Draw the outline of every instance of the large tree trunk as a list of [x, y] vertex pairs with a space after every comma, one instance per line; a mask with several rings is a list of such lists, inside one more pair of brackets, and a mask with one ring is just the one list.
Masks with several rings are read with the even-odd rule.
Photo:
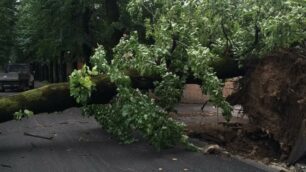
[[[75, 101], [70, 95], [69, 84], [67, 83], [58, 83], [56, 84], [52, 84], [39, 88], [24, 92], [18, 94], [13, 96], [5, 97], [0, 98], [0, 122], [8, 121], [14, 119], [14, 113], [20, 110], [25, 109], [31, 110], [35, 113], [47, 112], [51, 112], [64, 110], [70, 107], [79, 106]], [[108, 77], [104, 76], [100, 76], [91, 79], [96, 83], [96, 91], [92, 95], [91, 99], [89, 103], [96, 103], [105, 104], [109, 102], [116, 94], [116, 86], [110, 81]], [[130, 75], [132, 82], [132, 87], [144, 90], [153, 89], [154, 87], [153, 82], [160, 80], [160, 77], [156, 76], [141, 77], [136, 74], [132, 73]], [[201, 81], [191, 78], [186, 82], [191, 83], [199, 83]]]
[[[275, 140], [279, 142], [283, 151], [289, 153], [295, 144], [295, 150], [304, 150], [304, 147], [301, 148], [295, 143], [304, 142], [303, 138], [297, 140], [299, 131], [302, 127], [302, 121], [306, 119], [306, 64], [305, 51], [292, 49], [287, 51], [282, 51], [264, 58], [245, 76], [246, 82], [242, 91], [243, 95], [240, 94], [238, 103], [242, 104], [251, 122], [271, 135]], [[15, 95], [15, 96], [0, 98], [0, 122], [7, 121], [13, 119], [13, 113], [22, 109], [29, 109], [36, 113], [45, 112], [50, 112], [63, 110], [70, 107], [78, 105], [70, 95], [68, 83], [59, 83], [50, 85]], [[97, 90], [93, 95], [90, 103], [108, 103], [116, 94], [116, 86], [106, 77], [101, 76], [93, 79], [97, 86]], [[133, 86], [142, 89], [153, 88], [153, 81], [160, 79], [157, 77], [146, 77], [146, 78], [130, 75], [132, 80]], [[218, 76], [230, 76], [237, 71], [237, 68], [229, 68], [229, 71], [216, 67]], [[198, 82], [189, 79], [189, 83]], [[301, 155], [291, 155], [292, 158]], [[303, 131], [299, 133], [303, 133], [299, 135], [304, 135]]]
[[[0, 122], [4, 122], [10, 120], [14, 118], [13, 114], [18, 111], [22, 109], [27, 109], [33, 111], [34, 113], [49, 112], [60, 111], [66, 109], [70, 107], [79, 106], [71, 96], [68, 83], [59, 83], [55, 84], [52, 84], [39, 88], [24, 92], [13, 96], [5, 97], [0, 98]], [[104, 76], [92, 78], [96, 85], [96, 90], [91, 98], [90, 103], [99, 103], [104, 104], [109, 102], [116, 94], [116, 86], [110, 82], [109, 78]], [[150, 77], [145, 78], [136, 76], [132, 78], [133, 87], [141, 89], [148, 89], [153, 88], [153, 81], [159, 80], [158, 78]]]
[[[74, 99], [70, 96], [70, 92], [68, 83], [60, 83], [56, 84], [51, 84], [46, 86], [21, 93], [13, 96], [7, 97], [0, 97], [0, 122], [4, 122], [13, 119], [13, 114], [18, 111], [23, 109], [27, 109], [33, 111], [34, 113], [49, 112], [60, 111], [74, 106], [78, 106]], [[97, 88], [95, 92], [92, 94], [91, 103], [108, 103], [116, 94], [116, 88], [114, 84], [110, 82], [109, 78], [101, 76], [93, 79]], [[145, 89], [149, 89], [154, 88], [153, 82], [161, 78], [153, 76], [151, 77], [140, 77], [134, 74], [130, 74], [132, 82], [134, 88]], [[220, 68], [217, 71], [218, 76], [232, 76], [232, 74], [226, 70]], [[50, 63], [50, 73], [51, 77], [50, 79], [54, 81], [56, 79], [54, 73], [54, 63]], [[239, 70], [235, 63], [229, 63], [233, 71], [230, 72], [237, 74]], [[191, 78], [192, 79], [188, 79], [188, 83], [199, 83], [199, 80], [195, 80]]]

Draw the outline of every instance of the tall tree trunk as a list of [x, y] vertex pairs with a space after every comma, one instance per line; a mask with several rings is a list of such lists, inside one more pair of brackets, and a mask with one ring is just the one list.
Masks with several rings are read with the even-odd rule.
[[63, 64], [64, 54], [66, 52], [62, 51], [59, 59], [58, 60], [58, 67], [59, 65], [58, 70], [58, 78], [59, 82], [64, 82], [63, 68]]
[[[114, 22], [118, 22], [120, 17], [120, 9], [118, 4], [118, 0], [105, 0], [105, 1], [106, 21], [109, 26], [113, 24]], [[111, 36], [111, 38], [110, 40], [106, 40], [104, 44], [103, 45], [106, 50], [106, 54], [109, 60], [113, 55], [112, 49], [118, 44], [123, 34], [125, 29], [119, 30], [116, 29]]]
[[49, 82], [52, 83], [54, 82], [53, 73], [53, 63], [51, 60], [48, 65], [49, 65], [48, 69], [49, 73], [48, 71], [49, 77]]
[[48, 81], [49, 81], [49, 66], [47, 64], [43, 64], [43, 79], [41, 80], [45, 81], [43, 80]]
[[83, 50], [83, 56], [86, 64], [89, 65], [90, 63], [90, 57], [92, 53], [92, 36], [90, 32], [90, 22], [92, 14], [92, 11], [87, 7], [82, 17], [82, 24], [83, 26], [85, 39], [86, 39], [82, 46]]
[[65, 66], [66, 71], [65, 69], [66, 75], [66, 79], [68, 79], [68, 77], [72, 72], [74, 68], [74, 64], [72, 62], [68, 62], [67, 64], [66, 62], [66, 68]]
[[53, 69], [52, 73], [53, 77], [53, 82], [56, 83], [58, 82], [58, 74], [57, 76], [58, 72], [58, 66], [57, 61], [53, 61], [52, 65], [53, 63], [53, 68], [51, 69]]
[[117, 1], [118, 0], [105, 0], [105, 7], [107, 15], [107, 22], [110, 23], [114, 22], [119, 20], [120, 14], [119, 7]]
[[[13, 96], [0, 98], [0, 122], [4, 122], [13, 119], [13, 114], [18, 111], [22, 109], [28, 109], [36, 113], [47, 112], [51, 112], [63, 110], [75, 106], [79, 106], [71, 96], [68, 83], [58, 83], [56, 84], [52, 84], [39, 88], [27, 91]], [[97, 89], [94, 92], [92, 97], [90, 103], [108, 103], [116, 94], [116, 86], [110, 82], [109, 78], [104, 76], [100, 76], [92, 79], [94, 80]], [[132, 77], [133, 86], [142, 89], [148, 89], [154, 87], [153, 81], [158, 80], [154, 77], [150, 77], [146, 78], [136, 76]]]

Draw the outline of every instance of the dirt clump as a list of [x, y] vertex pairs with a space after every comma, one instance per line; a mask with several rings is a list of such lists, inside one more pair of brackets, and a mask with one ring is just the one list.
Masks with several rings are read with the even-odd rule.
[[200, 140], [210, 144], [215, 144], [219, 145], [229, 152], [233, 155], [239, 155], [246, 158], [262, 161], [266, 161], [266, 165], [267, 164], [273, 161], [278, 163], [282, 156], [279, 143], [272, 138], [271, 136], [260, 130], [255, 126], [247, 124], [236, 123], [232, 123], [232, 125], [226, 125], [219, 123], [220, 124], [210, 125], [205, 124], [197, 125], [189, 125], [187, 128], [187, 132], [190, 137], [200, 139]]
[[241, 88], [235, 99], [231, 97], [231, 100], [235, 100], [237, 104], [242, 104], [244, 108], [244, 112], [247, 113], [250, 123], [258, 127], [262, 131], [267, 134], [279, 143], [281, 147], [281, 151], [286, 154], [289, 154], [296, 141], [302, 122], [306, 117], [306, 49], [302, 47], [282, 50], [281, 50], [276, 53], [271, 54], [262, 59], [255, 65], [249, 68], [248, 74], [243, 79]]
[[[233, 105], [242, 105], [245, 116], [234, 116], [232, 125], [224, 125], [217, 116], [210, 111], [214, 108], [207, 107], [204, 117], [200, 118], [201, 113], [191, 113], [187, 110], [179, 113], [178, 118], [187, 124], [187, 132], [189, 136], [198, 138], [221, 146], [233, 154], [237, 154], [254, 159], [261, 160], [267, 163], [271, 161], [286, 161], [295, 145], [302, 126], [302, 121], [306, 120], [306, 48], [303, 47], [280, 50], [258, 60], [254, 60], [251, 65], [246, 65], [247, 73], [243, 78], [236, 78], [231, 82], [227, 82], [223, 91], [224, 96], [232, 95], [228, 98]], [[233, 95], [231, 91], [237, 89], [236, 80], [239, 80], [239, 91]], [[243, 122], [247, 118], [247, 123]], [[198, 103], [202, 102], [202, 98]]]

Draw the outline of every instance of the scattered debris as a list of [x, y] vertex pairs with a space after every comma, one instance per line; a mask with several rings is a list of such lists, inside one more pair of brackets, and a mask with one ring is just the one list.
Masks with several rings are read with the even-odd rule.
[[207, 154], [219, 154], [223, 152], [224, 151], [223, 148], [222, 148], [218, 145], [214, 144], [216, 145], [210, 145], [202, 151], [204, 152], [202, 153]]
[[305, 165], [297, 163], [295, 166], [296, 172], [306, 172], [306, 163]]
[[293, 167], [288, 167], [284, 164], [278, 163], [272, 163], [269, 165], [272, 169], [273, 168], [280, 172], [292, 172], [296, 171], [294, 167], [292, 166]]
[[172, 158], [173, 161], [177, 161], [179, 159], [175, 158]]
[[69, 124], [69, 122], [67, 121], [65, 121], [63, 122], [58, 123], [64, 125], [66, 124]]
[[[245, 158], [263, 162], [263, 164], [270, 164], [270, 162], [280, 162], [280, 158], [286, 159], [286, 154], [282, 154], [279, 142], [275, 140], [268, 130], [262, 130], [255, 125], [249, 123], [249, 119], [247, 117], [243, 118], [239, 117], [235, 114], [229, 123], [225, 123], [221, 116], [217, 121], [217, 115], [205, 115], [210, 112], [214, 113], [217, 110], [212, 108], [212, 105], [207, 106], [207, 111], [203, 112], [200, 114], [193, 114], [196, 110], [200, 111], [201, 104], [195, 105], [194, 104], [188, 105], [184, 104], [184, 115], [181, 114], [181, 111], [178, 111], [174, 118], [175, 119], [186, 124], [186, 132], [190, 138], [197, 139], [201, 142], [204, 142], [208, 144], [200, 144], [194, 141], [195, 145], [201, 147], [204, 154], [221, 154], [227, 156], [239, 155]], [[200, 119], [205, 122], [200, 123]], [[214, 147], [215, 144], [219, 146]]]
[[258, 146], [254, 146], [252, 150], [249, 154], [249, 157], [254, 156], [257, 154], [259, 147]]
[[35, 148], [37, 148], [37, 146], [33, 143], [31, 141], [31, 150]]
[[263, 158], [262, 161], [264, 164], [269, 164], [271, 162], [270, 158], [266, 157], [267, 158]]
[[1, 164], [0, 163], [1, 167], [8, 168], [12, 168], [12, 166], [10, 165], [5, 164]]
[[85, 140], [82, 136], [80, 137], [79, 137], [78, 141], [81, 142], [83, 142]]
[[27, 136], [38, 138], [49, 140], [51, 140], [55, 137], [51, 136], [45, 136], [33, 134], [26, 132], [24, 132], [24, 135]]

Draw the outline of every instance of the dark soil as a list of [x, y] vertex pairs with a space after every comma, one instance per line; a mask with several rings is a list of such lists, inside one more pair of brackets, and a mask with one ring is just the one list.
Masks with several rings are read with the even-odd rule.
[[281, 156], [280, 146], [278, 142], [273, 139], [270, 135], [261, 130], [256, 126], [250, 124], [248, 118], [237, 113], [239, 111], [234, 111], [233, 117], [229, 123], [226, 123], [220, 113], [218, 116], [218, 110], [210, 104], [206, 106], [203, 112], [201, 110], [201, 104], [180, 104], [177, 108], [178, 113], [174, 114], [170, 114], [173, 118], [186, 124], [186, 132], [191, 138], [195, 138], [212, 145], [217, 144], [222, 147], [232, 154], [241, 156], [247, 158], [256, 160], [263, 161], [267, 164], [272, 161], [274, 162], [278, 162], [282, 155]]
[[[213, 115], [210, 110], [204, 115], [203, 119], [194, 116], [200, 116], [200, 113], [179, 113], [178, 118], [182, 121], [187, 122], [187, 131], [190, 136], [221, 145], [228, 151], [234, 154], [238, 154], [248, 158], [260, 160], [266, 163], [273, 161], [286, 161], [296, 141], [301, 127], [302, 121], [306, 119], [306, 50], [304, 46], [303, 48], [293, 48], [284, 50], [280, 50], [254, 62], [253, 60], [251, 65], [247, 65], [247, 74], [240, 81], [238, 93], [228, 97], [232, 104], [241, 104], [245, 115], [248, 120], [248, 123], [243, 122], [244, 115], [240, 118], [235, 117], [233, 121], [228, 125], [224, 125], [223, 121], [214, 119]], [[233, 82], [229, 82], [224, 86], [228, 88], [223, 90], [226, 97], [231, 94], [230, 90], [238, 88], [235, 82], [237, 78]], [[192, 121], [197, 123], [189, 122]]]
[[212, 124], [188, 125], [187, 132], [190, 137], [199, 139], [205, 142], [212, 144], [217, 144], [224, 148], [229, 152], [234, 155], [239, 155], [243, 157], [256, 160], [261, 161], [267, 164], [271, 162], [279, 162], [282, 158], [282, 156], [280, 148], [280, 144], [271, 137], [271, 136], [260, 130], [255, 126], [249, 124], [237, 123], [232, 123], [225, 125], [223, 123], [219, 123], [215, 124], [211, 123]]
[[306, 118], [306, 52], [305, 48], [291, 48], [293, 49], [281, 50], [262, 59], [255, 65], [248, 68], [248, 73], [242, 83], [242, 88], [239, 93], [232, 97], [231, 100], [237, 100], [234, 103], [242, 104], [250, 120], [250, 123], [256, 126], [262, 131], [278, 142], [280, 145], [283, 153], [288, 154], [291, 150], [295, 142], [301, 126], [302, 121]]

